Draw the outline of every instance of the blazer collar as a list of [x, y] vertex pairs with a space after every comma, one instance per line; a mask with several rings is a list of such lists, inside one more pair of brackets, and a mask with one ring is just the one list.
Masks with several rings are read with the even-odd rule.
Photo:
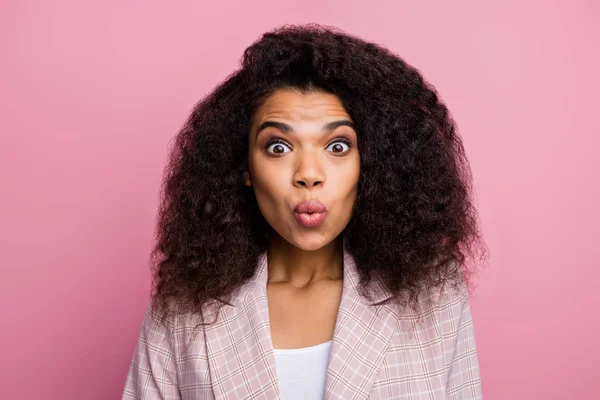
[[[266, 289], [268, 271], [267, 256], [266, 251], [259, 256], [256, 273], [232, 298], [232, 306], [222, 307], [217, 323], [204, 327], [210, 374], [216, 399], [246, 398], [253, 399], [280, 399], [272, 341]], [[358, 294], [357, 287], [359, 277], [354, 258], [344, 249], [344, 271], [342, 295], [337, 317], [326, 373], [324, 399], [358, 399], [367, 398], [379, 370], [397, 322], [396, 315], [388, 306], [375, 304], [390, 297], [378, 283], [374, 283], [374, 301], [370, 303]]]

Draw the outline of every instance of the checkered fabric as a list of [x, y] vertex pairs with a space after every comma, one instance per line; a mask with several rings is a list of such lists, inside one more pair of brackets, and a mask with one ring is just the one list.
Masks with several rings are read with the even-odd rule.
[[[344, 276], [342, 295], [326, 372], [324, 398], [330, 400], [375, 399], [482, 399], [481, 380], [468, 292], [465, 286], [426, 296], [418, 313], [384, 304], [374, 304], [387, 298], [384, 290], [370, 303], [356, 291], [359, 275], [353, 258], [344, 248]], [[168, 400], [173, 399], [195, 400], [208, 399], [281, 399], [278, 387], [270, 327], [266, 289], [268, 271], [266, 251], [260, 256], [256, 273], [235, 295], [231, 306], [227, 305], [222, 308], [216, 323], [205, 327], [192, 338], [194, 319], [189, 315], [178, 315], [161, 324], [149, 304], [144, 317], [138, 340], [126, 379], [122, 399]], [[418, 315], [421, 319], [418, 325], [413, 324]]]

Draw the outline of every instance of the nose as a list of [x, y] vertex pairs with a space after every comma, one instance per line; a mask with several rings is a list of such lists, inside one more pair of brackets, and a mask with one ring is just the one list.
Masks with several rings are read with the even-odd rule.
[[300, 155], [297, 167], [293, 178], [294, 180], [294, 185], [298, 187], [306, 187], [310, 188], [322, 184], [324, 180], [324, 174], [322, 166], [316, 155], [309, 154], [309, 152], [302, 152], [305, 153]]

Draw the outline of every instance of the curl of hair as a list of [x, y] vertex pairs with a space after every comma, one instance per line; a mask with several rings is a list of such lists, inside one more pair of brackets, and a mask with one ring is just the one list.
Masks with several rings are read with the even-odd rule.
[[319, 90], [335, 94], [341, 99], [356, 126], [361, 163], [358, 194], [352, 218], [343, 232], [346, 248], [354, 257], [361, 276], [359, 291], [369, 299], [370, 294], [366, 289], [373, 278], [389, 290], [399, 305], [416, 308], [420, 294], [425, 290], [443, 287], [447, 284], [472, 286], [473, 269], [468, 262], [478, 250], [486, 251], [478, 226], [477, 214], [471, 199], [471, 173], [455, 123], [435, 90], [416, 69], [385, 48], [327, 26], [309, 24], [303, 26], [285, 25], [265, 34], [245, 50], [239, 68], [196, 105], [176, 137], [163, 180], [155, 246], [152, 252], [152, 305], [165, 317], [172, 312], [202, 314], [207, 304], [228, 305], [231, 294], [254, 274], [259, 254], [268, 247], [268, 226], [257, 205], [252, 189], [242, 185], [242, 172], [247, 166], [248, 134], [255, 110], [275, 90], [292, 88], [304, 92]]

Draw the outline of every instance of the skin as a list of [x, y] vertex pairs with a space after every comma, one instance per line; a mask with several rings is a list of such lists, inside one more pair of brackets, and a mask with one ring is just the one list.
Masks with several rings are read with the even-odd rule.
[[[336, 121], [353, 122], [338, 96], [321, 91], [304, 94], [292, 89], [284, 89], [271, 94], [255, 113], [248, 137], [249, 148], [248, 168], [243, 174], [243, 183], [253, 188], [260, 210], [272, 229], [270, 233], [267, 294], [269, 301], [274, 348], [293, 348], [315, 345], [331, 339], [341, 296], [343, 273], [343, 254], [340, 234], [350, 221], [357, 194], [360, 166], [356, 132], [352, 126], [341, 125], [331, 129], [323, 129], [324, 125]], [[308, 199], [319, 199], [327, 208], [325, 220], [318, 227], [304, 227], [295, 218], [294, 209], [297, 204]], [[258, 132], [262, 124], [267, 121], [289, 124], [288, 130], [269, 125]], [[349, 145], [339, 138], [350, 140]], [[279, 138], [284, 143], [272, 141]]]

